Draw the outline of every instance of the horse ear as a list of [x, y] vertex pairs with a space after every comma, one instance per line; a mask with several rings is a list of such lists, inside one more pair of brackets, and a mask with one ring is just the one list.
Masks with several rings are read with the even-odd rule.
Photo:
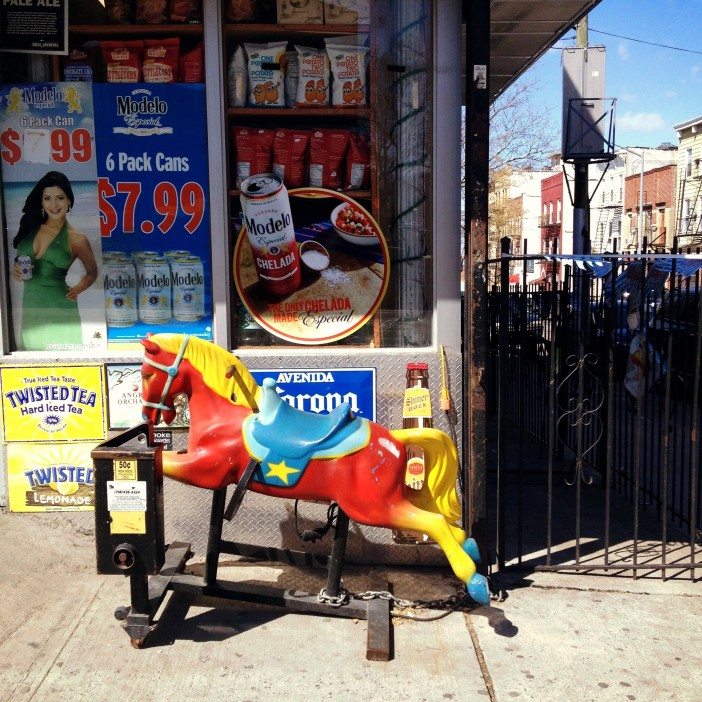
[[160, 348], [155, 342], [151, 341], [147, 338], [143, 339], [140, 339], [140, 343], [144, 346], [147, 353], [154, 355], [158, 354]]

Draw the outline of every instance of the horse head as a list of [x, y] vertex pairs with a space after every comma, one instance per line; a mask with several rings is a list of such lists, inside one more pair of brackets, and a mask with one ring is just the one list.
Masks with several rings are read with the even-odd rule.
[[[145, 420], [155, 425], [162, 421], [169, 425], [175, 418], [176, 414], [174, 403], [174, 396], [186, 391], [186, 381], [185, 374], [181, 372], [181, 366], [190, 338], [189, 336], [176, 337], [180, 339], [177, 350], [168, 350], [159, 345], [160, 338], [154, 335], [140, 340], [145, 349], [144, 360], [141, 368], [142, 386], [142, 415]], [[169, 339], [169, 347], [174, 341]]]

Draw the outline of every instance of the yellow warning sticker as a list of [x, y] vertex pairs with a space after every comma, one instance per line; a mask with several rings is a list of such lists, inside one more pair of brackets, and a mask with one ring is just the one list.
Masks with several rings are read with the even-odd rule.
[[117, 459], [113, 461], [113, 474], [114, 480], [137, 480], [137, 461], [132, 459]]
[[146, 513], [142, 511], [133, 512], [119, 511], [113, 511], [109, 513], [111, 518], [110, 525], [110, 534], [146, 534]]

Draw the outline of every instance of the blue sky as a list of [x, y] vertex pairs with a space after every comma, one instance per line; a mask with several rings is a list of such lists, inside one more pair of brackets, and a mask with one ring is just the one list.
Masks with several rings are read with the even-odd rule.
[[[702, 116], [702, 0], [603, 0], [589, 15], [589, 45], [606, 45], [606, 78], [605, 97], [616, 98], [615, 140], [618, 145], [655, 147], [664, 142], [678, 143], [674, 125]], [[571, 31], [526, 73], [525, 78], [536, 80], [537, 86], [534, 98], [548, 107], [560, 122], [562, 72], [560, 47], [575, 46], [575, 31]]]

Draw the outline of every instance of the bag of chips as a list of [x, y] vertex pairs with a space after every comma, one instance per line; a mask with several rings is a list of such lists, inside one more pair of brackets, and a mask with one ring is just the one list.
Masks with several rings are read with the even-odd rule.
[[323, 5], [322, 0], [277, 0], [277, 21], [281, 24], [319, 24], [323, 23]]
[[283, 66], [287, 44], [286, 40], [264, 44], [243, 44], [248, 58], [249, 104], [256, 107], [285, 107], [285, 96], [283, 74]]
[[105, 0], [105, 6], [107, 22], [109, 24], [131, 24], [133, 17], [133, 5], [131, 0]]
[[139, 40], [115, 40], [113, 41], [101, 41], [100, 46], [106, 69], [106, 81], [113, 83], [125, 83], [140, 82], [142, 61], [143, 41]]
[[135, 9], [135, 22], [138, 24], [166, 24], [168, 21], [168, 0], [136, 0]]
[[190, 24], [202, 24], [202, 6], [200, 0], [169, 0], [168, 7], [169, 22], [175, 24], [185, 23]]
[[313, 48], [295, 45], [298, 59], [298, 80], [295, 107], [328, 105], [330, 89], [330, 63], [326, 51]]
[[86, 46], [72, 48], [67, 57], [64, 58], [62, 62], [63, 67], [62, 74], [64, 81], [93, 82], [95, 79], [95, 58], [94, 51]]
[[232, 131], [235, 147], [236, 187], [239, 188], [243, 180], [251, 175], [270, 172], [272, 165], [272, 148], [274, 136], [273, 130], [242, 127], [233, 127]]
[[182, 55], [180, 61], [180, 74], [182, 82], [193, 83], [200, 83], [204, 82], [204, 50], [202, 41], [191, 50]]
[[228, 96], [228, 105], [231, 107], [242, 107], [246, 105], [247, 95], [247, 70], [245, 54], [242, 46], [238, 46], [232, 55], [228, 68], [227, 76]]
[[305, 185], [306, 175], [306, 158], [310, 136], [310, 132], [306, 130], [280, 129], [275, 131], [273, 145], [272, 172], [280, 177], [288, 188], [300, 187]]
[[286, 107], [291, 108], [295, 106], [299, 76], [299, 64], [297, 51], [286, 51], [285, 58], [285, 99]]
[[310, 138], [309, 155], [309, 186], [336, 189], [341, 188], [341, 168], [350, 138], [350, 130], [338, 129], [317, 129], [312, 131]]
[[144, 56], [142, 66], [143, 81], [151, 83], [170, 83], [177, 82], [179, 77], [179, 61], [180, 41], [177, 37], [154, 40], [155, 39], [144, 39]]
[[333, 78], [332, 91], [332, 105], [344, 107], [357, 106], [363, 106], [367, 104], [366, 84], [366, 56], [369, 48], [362, 46], [355, 46], [326, 42], [326, 48], [331, 64], [331, 70]]
[[370, 189], [371, 182], [370, 175], [370, 135], [366, 132], [360, 132], [352, 131], [350, 135], [348, 150], [346, 156], [345, 168], [344, 189], [355, 190], [365, 190]]
[[241, 22], [253, 22], [256, 18], [257, 4], [256, 0], [225, 0], [225, 17], [228, 22], [236, 23]]

